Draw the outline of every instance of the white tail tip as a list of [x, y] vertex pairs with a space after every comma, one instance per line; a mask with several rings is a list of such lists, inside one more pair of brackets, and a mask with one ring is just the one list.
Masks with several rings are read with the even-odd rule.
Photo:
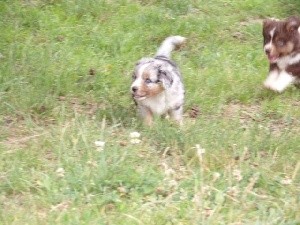
[[163, 56], [169, 58], [170, 58], [171, 52], [176, 49], [178, 49], [186, 42], [186, 38], [181, 36], [170, 36], [163, 41], [156, 54], [156, 56]]

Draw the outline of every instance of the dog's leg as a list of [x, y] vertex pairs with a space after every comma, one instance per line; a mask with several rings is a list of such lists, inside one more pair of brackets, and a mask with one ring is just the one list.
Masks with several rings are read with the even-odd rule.
[[279, 75], [279, 72], [276, 70], [272, 71], [271, 70], [267, 78], [264, 82], [264, 86], [269, 89], [272, 89], [273, 84], [275, 83]]
[[153, 114], [150, 109], [146, 108], [147, 107], [140, 106], [139, 109], [140, 114], [143, 119], [144, 124], [146, 124], [148, 126], [152, 126], [153, 122]]
[[287, 87], [293, 83], [294, 83], [295, 79], [296, 78], [285, 71], [281, 71], [278, 76], [277, 79], [273, 80], [269, 83], [267, 87], [271, 89], [280, 93], [284, 91]]
[[182, 125], [183, 123], [182, 115], [183, 113], [183, 107], [181, 106], [175, 109], [169, 110], [168, 113], [172, 119], [176, 121], [178, 124]]

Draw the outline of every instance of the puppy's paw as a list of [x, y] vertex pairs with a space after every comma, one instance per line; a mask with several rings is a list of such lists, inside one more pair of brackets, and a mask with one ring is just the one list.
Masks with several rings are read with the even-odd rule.
[[280, 87], [276, 87], [278, 86], [271, 84], [273, 83], [265, 82], [264, 81], [263, 85], [265, 88], [276, 92], [281, 93], [284, 91], [284, 88]]
[[270, 83], [265, 81], [263, 84], [264, 88], [272, 90], [272, 88], [270, 84]]

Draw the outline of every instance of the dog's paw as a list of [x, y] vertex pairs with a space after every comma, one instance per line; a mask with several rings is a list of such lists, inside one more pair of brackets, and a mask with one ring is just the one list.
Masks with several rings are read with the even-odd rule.
[[263, 84], [263, 86], [264, 88], [272, 90], [272, 88], [270, 84], [270, 83], [265, 81]]
[[276, 92], [278, 93], [282, 93], [284, 91], [284, 87], [278, 86], [277, 84], [277, 86], [272, 83], [268, 82], [264, 82], [263, 85], [265, 88]]

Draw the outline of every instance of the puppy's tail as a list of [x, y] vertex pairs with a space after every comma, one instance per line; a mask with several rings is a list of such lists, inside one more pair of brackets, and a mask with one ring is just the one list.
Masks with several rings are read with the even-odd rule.
[[163, 41], [156, 54], [156, 56], [161, 56], [165, 57], [170, 58], [171, 52], [176, 49], [178, 49], [185, 43], [186, 39], [185, 37], [179, 36], [170, 36]]

